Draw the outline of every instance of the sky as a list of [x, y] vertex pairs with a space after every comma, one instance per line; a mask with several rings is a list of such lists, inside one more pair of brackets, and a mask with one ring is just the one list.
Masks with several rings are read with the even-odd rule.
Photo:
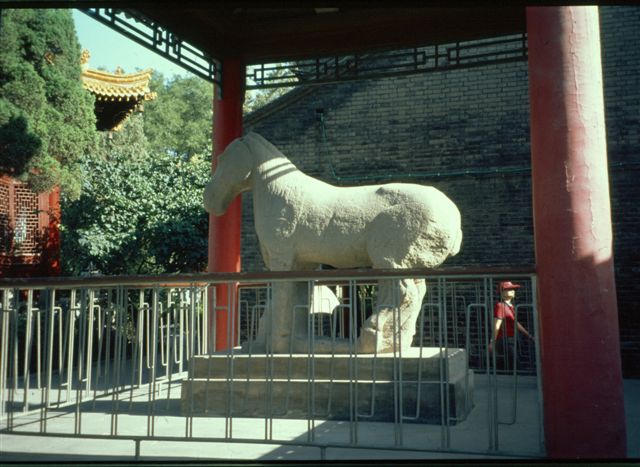
[[163, 74], [168, 79], [175, 75], [186, 76], [195, 76], [159, 55], [129, 39], [78, 10], [73, 10], [73, 17], [79, 42], [82, 49], [87, 49], [90, 53], [89, 67], [95, 69], [103, 68], [107, 71], [113, 72], [119, 65], [125, 73], [129, 73], [150, 68]]

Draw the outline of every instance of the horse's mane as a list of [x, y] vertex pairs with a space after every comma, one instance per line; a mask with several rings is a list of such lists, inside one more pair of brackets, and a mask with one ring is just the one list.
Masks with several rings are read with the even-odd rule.
[[255, 156], [260, 156], [260, 161], [265, 161], [275, 159], [285, 159], [291, 163], [291, 162], [278, 148], [256, 132], [250, 132], [242, 138], [243, 142], [247, 145], [251, 153]]
[[294, 173], [302, 177], [309, 177], [298, 169], [296, 165], [288, 158], [274, 145], [257, 133], [251, 131], [241, 139], [246, 146], [253, 159], [254, 167], [258, 169], [257, 172], [264, 181], [268, 183], [286, 175]]

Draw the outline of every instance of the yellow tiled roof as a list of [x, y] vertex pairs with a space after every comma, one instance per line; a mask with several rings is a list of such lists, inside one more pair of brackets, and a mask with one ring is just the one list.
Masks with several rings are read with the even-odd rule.
[[128, 74], [124, 74], [121, 70], [117, 70], [116, 73], [112, 73], [90, 69], [85, 69], [82, 73], [82, 80], [84, 88], [95, 95], [98, 100], [150, 100], [155, 99], [156, 93], [150, 91], [149, 82], [152, 72], [152, 68], [142, 71]]

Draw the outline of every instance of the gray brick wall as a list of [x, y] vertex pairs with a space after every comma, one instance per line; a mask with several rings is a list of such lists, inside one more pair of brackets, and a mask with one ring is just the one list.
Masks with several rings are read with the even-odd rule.
[[640, 7], [636, 6], [600, 7], [603, 73], [608, 153], [611, 167], [609, 172], [614, 240], [614, 264], [616, 275], [617, 294], [622, 344], [623, 364], [626, 374], [640, 377], [640, 47]]
[[[468, 69], [342, 84], [300, 90], [245, 118], [245, 129], [257, 131], [278, 146], [303, 172], [337, 185], [353, 185], [402, 181], [433, 185], [447, 194], [459, 206], [463, 221], [464, 240], [460, 254], [446, 261], [448, 266], [534, 265], [534, 252], [531, 198], [528, 88], [528, 74], [526, 61]], [[615, 266], [624, 354], [634, 356], [640, 347], [640, 186], [637, 180], [640, 173], [640, 47], [640, 7], [601, 7], [601, 30], [606, 114], [615, 256]], [[243, 202], [242, 270], [264, 270], [253, 228], [250, 195], [245, 195]], [[318, 114], [317, 109], [324, 109], [324, 133]], [[626, 371], [631, 371], [632, 359], [628, 359]]]

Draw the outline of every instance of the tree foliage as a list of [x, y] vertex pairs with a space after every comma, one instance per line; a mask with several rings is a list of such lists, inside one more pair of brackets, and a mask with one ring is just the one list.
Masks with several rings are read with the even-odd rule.
[[144, 123], [144, 130], [149, 140], [149, 149], [154, 152], [174, 155], [188, 160], [195, 155], [201, 156], [210, 154], [212, 149], [212, 125], [213, 85], [197, 77], [184, 77], [176, 76], [171, 80], [165, 82], [164, 77], [158, 73], [154, 73], [150, 85], [152, 90], [157, 93], [157, 99], [145, 104]]
[[103, 274], [141, 274], [201, 271], [206, 267], [208, 217], [202, 205], [202, 192], [210, 173], [210, 161], [206, 158], [194, 155], [188, 160], [162, 152], [153, 153], [148, 150], [148, 143], [143, 130], [142, 116], [136, 115], [129, 118], [121, 131], [101, 134], [98, 152], [85, 161], [83, 193], [79, 200], [67, 203], [63, 209], [63, 266], [66, 274], [77, 274], [87, 270], [90, 263]]
[[95, 147], [96, 140], [94, 106], [93, 96], [81, 87], [80, 51], [70, 10], [19, 9], [14, 10], [2, 10], [0, 34], [0, 172], [10, 174], [27, 181], [35, 191], [43, 192], [59, 184], [64, 194], [76, 199], [80, 191], [80, 158]]

